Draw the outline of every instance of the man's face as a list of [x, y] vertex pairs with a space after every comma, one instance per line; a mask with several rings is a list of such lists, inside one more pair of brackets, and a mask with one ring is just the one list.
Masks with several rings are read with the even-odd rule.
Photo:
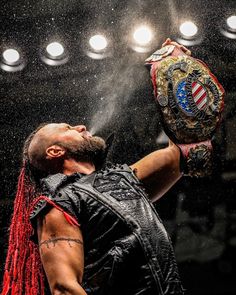
[[68, 124], [64, 123], [52, 123], [46, 125], [37, 132], [38, 135], [46, 137], [51, 143], [60, 142], [68, 142], [73, 143], [76, 145], [80, 143], [82, 141], [89, 138], [92, 138], [91, 134], [87, 131], [85, 126], [83, 125], [72, 126]]
[[95, 162], [99, 160], [104, 154], [106, 145], [104, 140], [101, 138], [96, 136], [92, 136], [86, 129], [84, 125], [71, 126], [71, 125], [64, 123], [51, 123], [53, 124], [48, 124], [39, 130], [36, 137], [37, 143], [35, 144], [40, 144], [40, 138], [42, 143], [43, 140], [46, 147], [48, 147], [55, 144], [65, 148], [67, 157], [72, 158], [78, 161], [90, 161]]

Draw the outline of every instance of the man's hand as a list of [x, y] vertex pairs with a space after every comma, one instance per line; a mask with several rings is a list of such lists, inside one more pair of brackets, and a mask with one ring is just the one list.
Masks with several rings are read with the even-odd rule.
[[157, 200], [172, 187], [181, 176], [180, 167], [180, 152], [179, 148], [170, 141], [169, 145], [167, 148], [156, 151], [148, 155], [140, 160], [134, 164], [130, 166], [132, 170], [134, 170], [136, 175], [138, 179], [142, 181], [150, 197], [153, 202]]
[[63, 294], [70, 295], [74, 294], [79, 295], [86, 295], [86, 293], [80, 285], [82, 281], [84, 265], [83, 240], [81, 231], [79, 227], [70, 225], [66, 220], [62, 212], [55, 208], [52, 208], [46, 215], [38, 219], [38, 235], [40, 254], [42, 263], [45, 270], [52, 294], [58, 295]]

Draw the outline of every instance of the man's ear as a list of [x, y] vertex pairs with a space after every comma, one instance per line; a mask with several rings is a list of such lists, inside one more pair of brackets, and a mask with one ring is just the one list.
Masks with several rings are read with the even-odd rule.
[[49, 147], [46, 150], [46, 159], [50, 159], [63, 157], [66, 151], [65, 150], [63, 147], [57, 145], [53, 145]]

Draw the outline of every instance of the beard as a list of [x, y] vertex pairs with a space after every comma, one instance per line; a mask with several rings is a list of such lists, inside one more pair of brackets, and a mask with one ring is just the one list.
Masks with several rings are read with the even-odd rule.
[[84, 138], [84, 140], [79, 143], [79, 144], [75, 146], [74, 144], [70, 143], [63, 143], [61, 142], [57, 144], [67, 149], [66, 150], [66, 154], [67, 158], [73, 159], [78, 162], [93, 162], [96, 168], [100, 168], [103, 164], [105, 160], [107, 152], [106, 145], [105, 141], [101, 137], [95, 136], [92, 137]]

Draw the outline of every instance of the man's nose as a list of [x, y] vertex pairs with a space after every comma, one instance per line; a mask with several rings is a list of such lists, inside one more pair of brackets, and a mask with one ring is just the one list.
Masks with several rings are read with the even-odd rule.
[[73, 129], [78, 130], [76, 131], [80, 132], [86, 131], [86, 126], [84, 125], [76, 125], [78, 126], [74, 126]]

